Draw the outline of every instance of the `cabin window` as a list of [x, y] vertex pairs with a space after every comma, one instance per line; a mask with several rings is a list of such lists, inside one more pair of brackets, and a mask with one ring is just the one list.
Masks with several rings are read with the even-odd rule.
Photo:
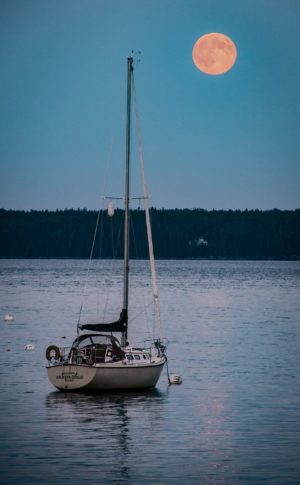
[[140, 355], [134, 355], [134, 359], [136, 360], [140, 360]]
[[133, 356], [130, 354], [126, 354], [127, 361], [128, 360], [133, 360]]

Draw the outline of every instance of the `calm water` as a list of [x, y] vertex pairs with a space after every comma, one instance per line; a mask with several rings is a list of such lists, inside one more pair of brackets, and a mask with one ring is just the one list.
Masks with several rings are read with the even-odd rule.
[[[97, 262], [86, 281], [87, 261], [1, 261], [0, 262], [1, 357], [0, 448], [1, 484], [137, 484], [300, 484], [300, 389], [299, 385], [300, 313], [300, 262], [240, 262], [158, 261], [159, 285], [165, 334], [169, 339], [168, 355], [170, 372], [179, 372], [183, 378], [183, 385], [169, 387], [165, 371], [155, 391], [140, 393], [119, 393], [99, 395], [68, 394], [56, 392], [46, 378], [44, 350], [51, 343], [66, 345], [73, 339], [83, 292], [87, 319], [115, 316], [108, 309], [120, 310], [119, 286], [122, 266], [120, 262]], [[151, 335], [152, 329], [145, 261], [137, 261], [132, 268], [134, 295], [132, 330], [141, 341], [143, 326]], [[13, 323], [7, 323], [1, 320], [8, 311], [16, 317]], [[27, 352], [23, 349], [28, 342], [36, 346], [35, 352]]]

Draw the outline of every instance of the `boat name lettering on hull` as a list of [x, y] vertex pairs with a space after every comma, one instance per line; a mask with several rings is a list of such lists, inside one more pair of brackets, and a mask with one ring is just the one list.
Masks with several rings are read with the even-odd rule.
[[59, 379], [65, 380], [65, 382], [72, 382], [77, 379], [83, 379], [83, 375], [78, 375], [78, 373], [74, 372], [62, 372], [62, 374], [56, 376], [56, 380], [57, 379], [61, 380]]

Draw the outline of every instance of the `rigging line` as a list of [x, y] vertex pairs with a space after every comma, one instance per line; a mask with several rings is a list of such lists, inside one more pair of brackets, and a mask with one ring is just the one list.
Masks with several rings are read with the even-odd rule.
[[[139, 312], [134, 315], [131, 319], [131, 322], [135, 320], [141, 315], [142, 315], [144, 311], [148, 308], [153, 305], [153, 301], [151, 300], [147, 305], [145, 300], [145, 303], [144, 301], [145, 307], [145, 308]], [[147, 328], [148, 333], [150, 333], [149, 329]]]
[[[105, 164], [103, 172], [103, 181], [101, 184], [102, 194], [106, 194], [110, 192], [112, 187], [111, 181], [113, 178], [113, 165], [115, 165], [117, 140], [118, 134], [118, 123], [120, 119], [120, 112], [119, 107], [122, 102], [121, 93], [120, 96], [115, 97], [111, 111], [112, 115], [109, 128], [110, 133], [109, 140], [108, 152], [105, 158]], [[106, 226], [104, 218], [105, 210], [105, 199], [111, 199], [122, 200], [122, 197], [109, 197], [106, 195], [102, 195], [103, 204], [102, 205], [103, 209], [101, 221], [100, 248], [100, 260], [103, 260], [102, 255], [106, 248]], [[107, 305], [109, 298], [109, 293], [108, 288], [105, 288], [103, 298], [104, 302], [103, 315], [104, 322], [107, 309]], [[113, 246], [112, 257], [109, 257], [108, 264], [111, 274], [113, 271], [113, 265], [115, 257], [114, 253], [116, 253], [118, 249], [118, 241], [115, 249]], [[103, 258], [107, 258], [106, 254]], [[102, 263], [100, 267], [104, 267]]]
[[110, 224], [111, 232], [112, 249], [112, 258], [115, 259], [115, 251], [114, 234], [114, 228], [112, 218], [111, 216]]
[[100, 227], [99, 236], [99, 258], [102, 259], [103, 238], [103, 234], [104, 216], [104, 209], [100, 209], [101, 211]]
[[[137, 260], [139, 257], [137, 243], [137, 239], [136, 237], [134, 224], [133, 219], [131, 216], [130, 221], [132, 238], [134, 245], [135, 252], [136, 258]], [[149, 324], [149, 320], [147, 310], [148, 305], [146, 305], [145, 291], [142, 288], [142, 293], [144, 308], [139, 314], [140, 316], [143, 312], [144, 311], [146, 319], [147, 331], [150, 335]], [[130, 321], [135, 320], [136, 317], [133, 317]], [[156, 337], [154, 336], [153, 336], [154, 338]]]
[[[118, 253], [120, 253], [121, 249], [121, 235], [122, 227], [124, 226], [124, 222], [125, 216], [124, 210], [122, 210], [121, 212], [120, 210], [121, 216], [121, 220], [120, 220], [118, 232], [117, 236], [117, 240], [116, 244], [115, 253], [116, 254], [115, 259], [118, 259]], [[120, 256], [119, 257], [120, 259]]]
[[[103, 235], [104, 215], [104, 205], [103, 203], [102, 207], [100, 218], [99, 238], [99, 257], [100, 261], [102, 259], [103, 239]], [[97, 286], [97, 315], [99, 315], [99, 310], [100, 292], [100, 288], [98, 283]]]
[[[99, 209], [97, 216], [96, 226], [95, 227], [92, 245], [90, 253], [89, 261], [87, 271], [86, 273], [84, 286], [83, 291], [83, 299], [84, 299], [86, 295], [85, 294], [86, 289], [87, 281], [89, 275], [94, 249], [97, 232], [98, 228], [101, 209]], [[83, 300], [80, 308], [77, 326], [77, 330], [79, 329], [80, 321], [83, 308]]]
[[[124, 224], [124, 211], [117, 209], [112, 219], [116, 221], [114, 224], [116, 225], [117, 233], [117, 239], [115, 244], [112, 248], [112, 255], [110, 258], [111, 262], [110, 266], [112, 270], [112, 267], [113, 263], [115, 260], [120, 258], [120, 254], [118, 257], [118, 252], [120, 251], [121, 243], [121, 231]], [[107, 286], [105, 294], [103, 312], [103, 321], [107, 320], [106, 319], [107, 309], [109, 305], [111, 294], [108, 290], [108, 286]], [[110, 272], [113, 273], [113, 271]]]
[[146, 218], [146, 223], [148, 239], [150, 262], [151, 271], [152, 279], [152, 287], [154, 303], [156, 323], [160, 333], [161, 338], [163, 338], [161, 321], [159, 300], [155, 266], [153, 244], [150, 220], [149, 201], [149, 195], [148, 188], [146, 182], [144, 164], [143, 148], [141, 134], [141, 121], [139, 113], [135, 81], [134, 77], [132, 72], [133, 89], [134, 101], [134, 105], [136, 120], [136, 125], [137, 135], [139, 150], [139, 154], [141, 170], [141, 174], [144, 196], [144, 203]]
[[[108, 124], [109, 136], [109, 140], [108, 153], [106, 156], [106, 165], [103, 177], [104, 182], [102, 188], [104, 190], [105, 198], [111, 198], [106, 195], [111, 189], [112, 187], [111, 181], [114, 177], [113, 169], [116, 170], [116, 167], [112, 166], [116, 164], [116, 157], [118, 160], [119, 157], [116, 152], [117, 141], [119, 137], [119, 123], [121, 120], [120, 109], [120, 105], [122, 105], [123, 93], [123, 87], [125, 90], [125, 80], [122, 79], [122, 88], [118, 94], [114, 97], [114, 101], [110, 107], [110, 113], [112, 114], [110, 122]], [[120, 197], [111, 197], [114, 199], [123, 199]]]
[[[104, 211], [104, 203], [103, 206], [102, 212], [100, 207], [97, 218], [93, 241], [91, 250], [90, 255], [88, 267], [86, 272], [82, 301], [86, 297], [85, 293], [86, 291], [87, 281], [89, 274], [95, 245], [96, 237], [98, 229], [100, 213], [101, 213], [100, 236], [100, 241], [99, 256], [102, 260], [103, 239]], [[111, 141], [110, 146], [109, 153], [106, 158], [106, 165], [103, 178], [104, 182], [102, 189], [103, 189], [106, 194], [109, 183], [112, 166], [113, 154], [113, 150], [116, 144], [115, 142], [117, 134], [116, 131], [116, 122], [114, 122], [115, 129], [111, 128]], [[83, 301], [80, 307], [77, 325], [77, 331], [78, 331], [81, 319], [84, 303]], [[116, 100], [116, 102], [114, 110], [115, 111], [114, 118], [116, 118], [116, 115], [119, 111], [120, 100]]]
[[131, 233], [133, 240], [133, 244], [135, 252], [135, 259], [139, 259], [139, 255], [138, 251], [137, 242], [136, 238], [134, 225], [133, 220], [133, 213], [130, 219], [130, 223]]

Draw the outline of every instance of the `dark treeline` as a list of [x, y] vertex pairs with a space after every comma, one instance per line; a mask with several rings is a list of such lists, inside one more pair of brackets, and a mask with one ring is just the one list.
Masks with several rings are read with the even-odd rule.
[[[220, 210], [207, 211], [202, 209], [164, 210], [151, 209], [154, 250], [157, 258], [174, 259], [197, 258], [250, 259], [300, 259], [300, 209], [292, 211], [281, 211], [276, 209], [268, 211], [253, 210], [249, 211], [231, 210], [226, 211]], [[96, 211], [78, 210], [36, 211], [27, 212], [0, 209], [0, 258], [86, 258], [90, 256], [98, 214]], [[124, 214], [123, 210], [116, 210], [112, 218], [105, 212], [100, 212], [98, 228], [95, 240], [93, 257], [101, 258], [121, 258], [123, 251], [123, 224]], [[133, 210], [131, 220], [131, 255], [135, 258], [147, 258], [148, 252], [145, 225], [144, 221], [145, 215], [143, 210]]]

